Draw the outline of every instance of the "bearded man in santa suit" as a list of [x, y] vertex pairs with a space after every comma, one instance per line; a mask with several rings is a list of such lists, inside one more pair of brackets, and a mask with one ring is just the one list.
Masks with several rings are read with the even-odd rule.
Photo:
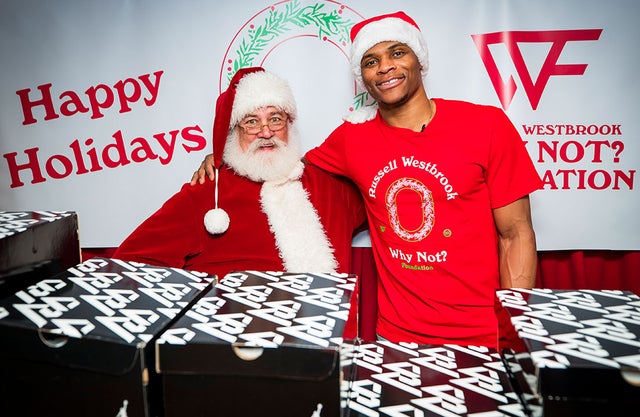
[[351, 243], [354, 232], [364, 223], [365, 215], [362, 199], [357, 189], [347, 180], [333, 176], [318, 168], [302, 164], [300, 142], [295, 123], [297, 112], [296, 102], [287, 82], [260, 67], [240, 69], [217, 100], [213, 134], [213, 150], [216, 179], [192, 186], [188, 182], [158, 210], [135, 229], [115, 251], [113, 258], [210, 273], [222, 278], [230, 271], [257, 270], [300, 272], [348, 272], [351, 267]]

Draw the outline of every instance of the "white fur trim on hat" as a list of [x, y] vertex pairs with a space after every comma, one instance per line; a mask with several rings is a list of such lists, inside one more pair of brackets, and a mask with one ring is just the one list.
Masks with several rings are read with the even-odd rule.
[[361, 59], [365, 52], [378, 43], [388, 41], [394, 41], [401, 42], [409, 46], [414, 52], [422, 66], [422, 76], [426, 76], [428, 69], [428, 51], [426, 42], [420, 30], [415, 26], [400, 18], [394, 17], [390, 17], [384, 19], [373, 21], [362, 27], [351, 44], [350, 57], [350, 62], [353, 73], [356, 80], [360, 85], [363, 85], [361, 69]]
[[262, 71], [248, 74], [243, 77], [239, 82], [237, 86], [231, 114], [230, 126], [234, 126], [239, 122], [247, 115], [259, 108], [270, 106], [278, 107], [287, 113], [291, 119], [297, 118], [297, 109], [296, 102], [289, 84], [285, 80], [270, 72]]

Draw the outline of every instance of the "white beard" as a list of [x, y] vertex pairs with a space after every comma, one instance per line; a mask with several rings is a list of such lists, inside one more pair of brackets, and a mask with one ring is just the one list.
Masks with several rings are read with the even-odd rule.
[[[297, 130], [289, 126], [289, 139], [287, 144], [275, 137], [266, 140], [256, 139], [247, 151], [243, 152], [239, 145], [237, 130], [233, 131], [227, 138], [222, 159], [238, 174], [257, 182], [262, 182], [260, 201], [262, 210], [267, 216], [270, 228], [274, 235], [280, 256], [283, 261], [285, 270], [291, 272], [335, 272], [338, 267], [334, 252], [315, 209], [309, 200], [308, 194], [300, 180], [304, 167], [301, 161], [300, 141]], [[276, 148], [269, 151], [259, 151], [259, 146], [267, 141], [274, 144]]]
[[[223, 159], [236, 173], [257, 182], [264, 182], [286, 178], [300, 161], [302, 156], [298, 131], [293, 125], [289, 125], [288, 144], [275, 136], [268, 139], [255, 139], [246, 152], [242, 150], [239, 144], [238, 133], [235, 129], [229, 134], [224, 148]], [[265, 144], [272, 144], [276, 147], [268, 151], [260, 150], [260, 146]]]

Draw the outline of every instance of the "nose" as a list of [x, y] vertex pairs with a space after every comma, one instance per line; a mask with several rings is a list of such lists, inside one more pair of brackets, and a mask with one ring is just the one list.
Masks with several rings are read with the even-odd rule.
[[269, 138], [273, 136], [274, 136], [274, 132], [269, 128], [268, 124], [263, 124], [259, 133], [258, 134], [259, 137], [265, 138]]
[[378, 68], [378, 73], [383, 74], [384, 74], [396, 68], [394, 61], [389, 57], [384, 56], [380, 58]]

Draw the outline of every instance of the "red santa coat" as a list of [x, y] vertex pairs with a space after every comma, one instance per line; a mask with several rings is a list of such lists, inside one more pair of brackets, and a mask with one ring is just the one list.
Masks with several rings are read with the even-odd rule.
[[[214, 235], [207, 233], [202, 220], [209, 209], [213, 209], [214, 195], [214, 182], [210, 181], [193, 186], [186, 184], [157, 211], [143, 222], [115, 251], [114, 258], [160, 266], [167, 266], [215, 274], [221, 279], [229, 272], [243, 270], [262, 270], [281, 271], [285, 269], [268, 219], [261, 206], [260, 199], [262, 184], [237, 175], [226, 166], [219, 170], [219, 206], [229, 213], [230, 223], [228, 230], [224, 234]], [[313, 166], [306, 166], [300, 180], [318, 214], [326, 235], [334, 250], [334, 256], [338, 263], [338, 272], [349, 272], [351, 268], [351, 242], [354, 231], [363, 224], [366, 215], [359, 191], [349, 181], [331, 175]], [[305, 239], [305, 225], [291, 224], [293, 235]], [[290, 271], [295, 272], [325, 272], [321, 271]]]

